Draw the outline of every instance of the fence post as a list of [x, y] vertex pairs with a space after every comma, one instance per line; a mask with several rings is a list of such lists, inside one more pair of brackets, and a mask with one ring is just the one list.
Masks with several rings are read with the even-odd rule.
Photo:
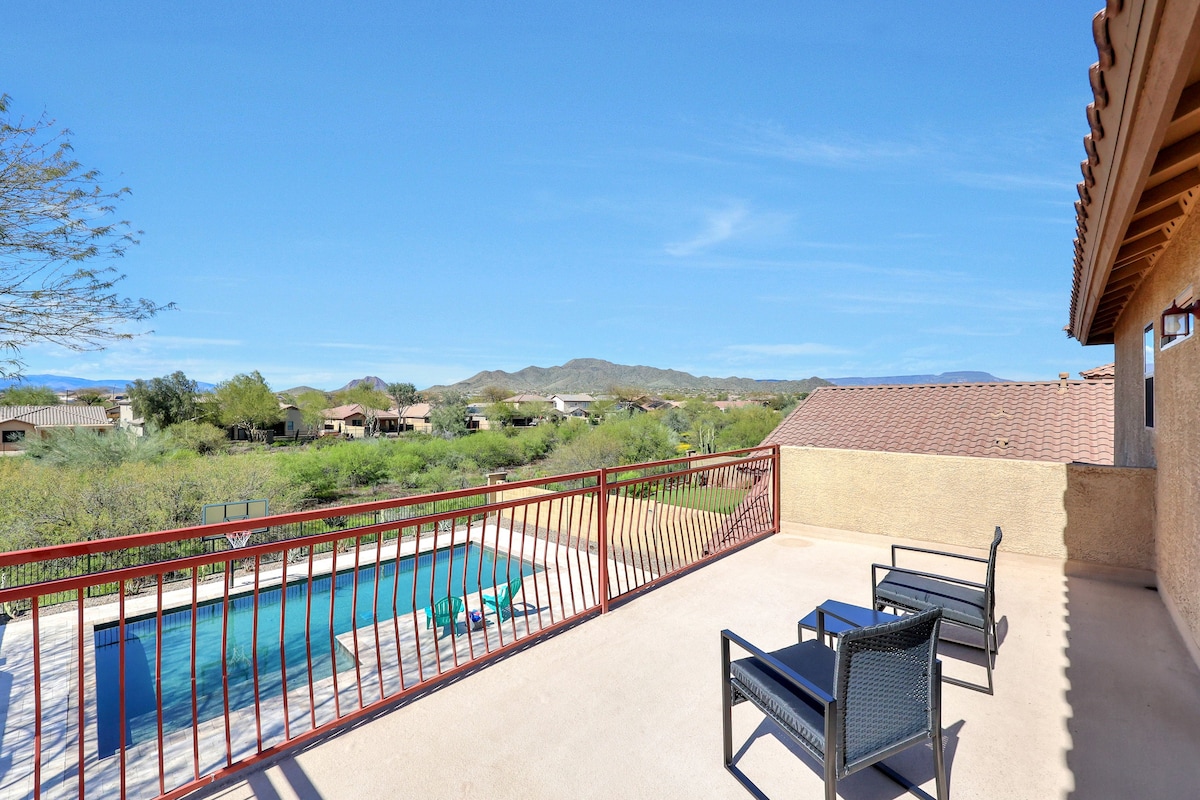
[[780, 445], [776, 443], [772, 447], [773, 498], [773, 532], [779, 532], [781, 528], [781, 452]]
[[599, 589], [601, 614], [608, 613], [609, 607], [608, 574], [608, 531], [607, 527], [608, 505], [608, 481], [607, 468], [601, 468], [598, 477], [598, 544], [600, 569], [599, 574]]

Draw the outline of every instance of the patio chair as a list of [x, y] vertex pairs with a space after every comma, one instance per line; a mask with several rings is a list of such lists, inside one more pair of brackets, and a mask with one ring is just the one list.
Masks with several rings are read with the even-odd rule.
[[[748, 700], [823, 765], [826, 800], [836, 800], [836, 781], [871, 765], [918, 797], [930, 797], [917, 786], [881, 761], [907, 748], [932, 743], [937, 799], [948, 800], [948, 789], [942, 745], [940, 664], [935, 655], [942, 613], [938, 608], [893, 622], [848, 630], [839, 635], [836, 652], [818, 638], [766, 653], [727, 630], [721, 632], [724, 765], [756, 797], [764, 796], [733, 763], [731, 706]], [[752, 654], [747, 658], [730, 661], [730, 642]]]
[[[996, 557], [1004, 533], [997, 525], [988, 558], [970, 556], [929, 549], [897, 545], [892, 546], [891, 565], [872, 564], [873, 604], [878, 611], [888, 607], [904, 612], [919, 612], [936, 607], [943, 609], [945, 621], [982, 633], [987, 675], [987, 687], [953, 678], [944, 678], [950, 683], [990, 694], [994, 692], [993, 676], [994, 658], [997, 648], [996, 622], [994, 608], [994, 589]], [[898, 550], [986, 564], [984, 583], [896, 566]], [[888, 570], [880, 580], [879, 570]]]
[[485, 606], [492, 608], [502, 620], [506, 617], [505, 608], [510, 616], [513, 612], [513, 603], [522, 586], [522, 577], [518, 576], [498, 590], [495, 595], [483, 595], [482, 600]]
[[435, 601], [431, 609], [426, 607], [427, 629], [436, 626], [443, 626], [447, 628], [456, 625], [457, 616], [465, 610], [465, 604], [463, 598], [447, 596]]

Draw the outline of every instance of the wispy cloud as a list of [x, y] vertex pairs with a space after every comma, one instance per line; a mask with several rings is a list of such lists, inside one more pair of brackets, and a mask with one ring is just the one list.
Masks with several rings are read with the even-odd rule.
[[749, 214], [744, 206], [739, 205], [719, 211], [707, 213], [703, 230], [688, 240], [667, 244], [664, 248], [667, 254], [677, 257], [691, 256], [735, 237], [747, 231]]
[[816, 343], [781, 343], [777, 344], [749, 344], [731, 345], [724, 348], [723, 353], [784, 357], [789, 356], [844, 355], [853, 351], [842, 348]]
[[733, 149], [747, 154], [821, 166], [854, 167], [910, 161], [928, 156], [934, 149], [930, 144], [870, 139], [849, 135], [829, 135], [818, 137], [794, 134], [773, 123], [757, 123], [744, 126], [740, 134], [735, 136], [729, 144]]
[[1073, 189], [1073, 184], [1070, 180], [1039, 175], [998, 172], [961, 172], [950, 172], [949, 177], [956, 182], [971, 187], [986, 189], [1013, 190], [1043, 189], [1066, 190]]

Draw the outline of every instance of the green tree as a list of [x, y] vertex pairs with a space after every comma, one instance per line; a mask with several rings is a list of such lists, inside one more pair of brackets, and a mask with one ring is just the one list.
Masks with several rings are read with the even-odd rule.
[[44, 115], [30, 123], [11, 116], [9, 96], [0, 94], [0, 353], [0, 377], [19, 375], [24, 366], [20, 358], [21, 348], [32, 343], [50, 342], [76, 351], [102, 348], [107, 342], [131, 338], [127, 323], [147, 320], [166, 307], [145, 299], [123, 298], [115, 287], [125, 277], [103, 262], [122, 256], [138, 239], [128, 222], [114, 219], [117, 202], [130, 191], [126, 188], [112, 190], [101, 186], [99, 170], [87, 169], [71, 157], [72, 148], [67, 130], [53, 132], [55, 122]]
[[75, 392], [75, 402], [84, 405], [101, 405], [105, 403], [107, 398], [107, 393], [99, 389], [91, 387], [82, 388]]
[[249, 374], [239, 374], [228, 380], [217, 385], [214, 392], [219, 418], [222, 425], [237, 428], [252, 436], [257, 429], [273, 425], [281, 419], [282, 413], [278, 401], [259, 372], [255, 371]]
[[386, 388], [387, 393], [395, 403], [399, 410], [419, 402], [419, 394], [412, 383], [389, 383]]
[[779, 412], [757, 406], [752, 406], [728, 411], [729, 423], [716, 435], [715, 446], [718, 451], [743, 449], [759, 445], [778, 424], [782, 417]]
[[466, 423], [467, 409], [467, 400], [464, 395], [454, 392], [446, 392], [438, 400], [430, 415], [430, 422], [434, 433], [449, 438], [453, 438], [467, 434], [468, 430]]
[[135, 414], [161, 430], [181, 422], [196, 419], [198, 415], [197, 399], [198, 385], [180, 370], [169, 375], [153, 378], [149, 381], [138, 379], [129, 387], [128, 394]]
[[60, 401], [54, 390], [46, 386], [22, 386], [18, 385], [7, 388], [0, 397], [0, 405], [12, 406], [17, 405], [58, 405]]
[[387, 410], [392, 402], [388, 394], [365, 384], [358, 384], [353, 387], [336, 393], [333, 400], [339, 405], [359, 404], [363, 409], [365, 420], [364, 428], [368, 437], [376, 434], [378, 423], [377, 412], [381, 410]]
[[296, 397], [294, 403], [300, 410], [304, 424], [310, 428], [316, 430], [322, 427], [325, 417], [324, 411], [330, 407], [329, 397], [324, 393], [317, 391], [306, 391]]
[[511, 391], [504, 387], [493, 385], [487, 385], [480, 391], [479, 395], [483, 402], [488, 403], [499, 403], [512, 395]]

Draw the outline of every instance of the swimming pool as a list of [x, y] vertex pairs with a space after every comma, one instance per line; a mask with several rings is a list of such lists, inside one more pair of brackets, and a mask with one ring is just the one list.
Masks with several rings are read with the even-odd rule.
[[[377, 603], [371, 607], [376, 585], [375, 564], [358, 569], [338, 572], [336, 582], [328, 575], [313, 578], [308, 627], [312, 653], [312, 681], [331, 676], [336, 661], [338, 672], [354, 665], [349, 656], [330, 644], [332, 638], [353, 629], [413, 612], [414, 585], [417, 609], [446, 594], [464, 596], [500, 585], [517, 576], [534, 574], [534, 565], [474, 544], [439, 550], [436, 555], [410, 556], [381, 563]], [[195, 623], [197, 723], [223, 715], [222, 631], [226, 629], [229, 711], [254, 705], [253, 650], [254, 599], [250, 593], [230, 598], [226, 626], [223, 599], [198, 605]], [[127, 619], [125, 627], [126, 746], [157, 737], [157, 706], [154, 674], [158, 648], [156, 615]], [[192, 610], [190, 605], [162, 612], [162, 693], [164, 733], [192, 727]], [[97, 696], [98, 757], [110, 756], [120, 747], [119, 652], [120, 631], [116, 622], [94, 629]], [[259, 591], [257, 654], [260, 699], [281, 695], [283, 687], [279, 631], [283, 596], [280, 587]], [[282, 655], [289, 691], [306, 685], [310, 675], [305, 633], [310, 586], [306, 577], [287, 585]], [[357, 617], [352, 617], [353, 593], [357, 582]], [[331, 637], [330, 602], [334, 608]]]

